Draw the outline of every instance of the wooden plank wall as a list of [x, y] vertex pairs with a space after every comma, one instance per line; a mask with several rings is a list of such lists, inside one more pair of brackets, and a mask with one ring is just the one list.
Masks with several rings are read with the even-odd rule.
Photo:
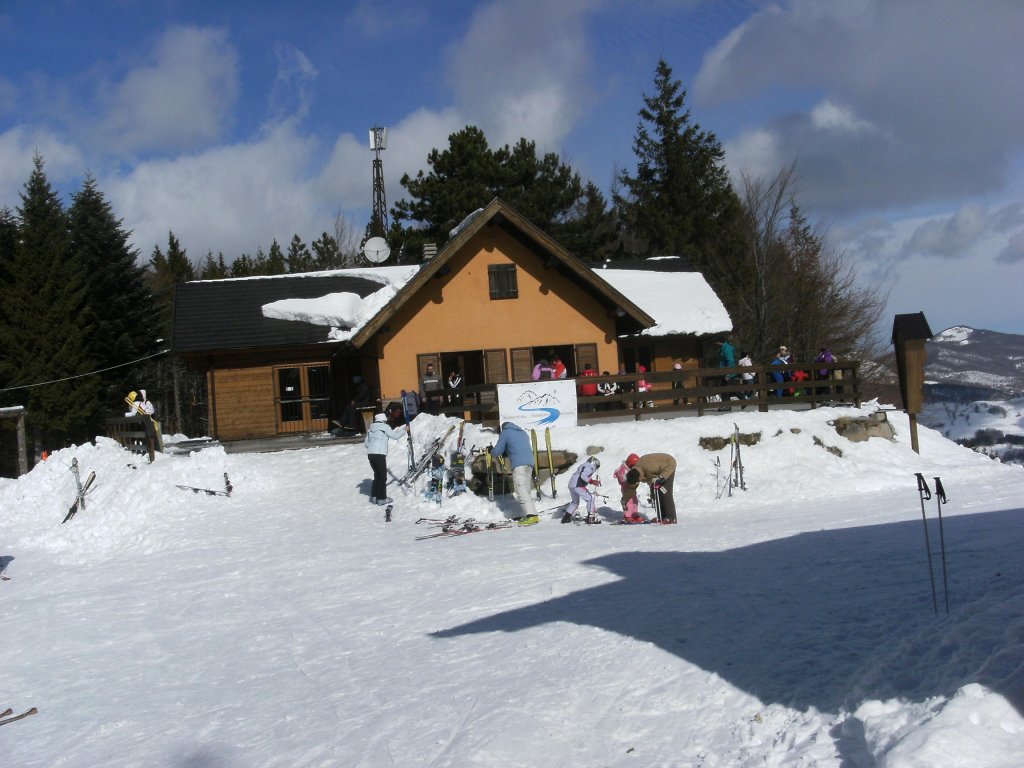
[[218, 440], [229, 441], [274, 435], [277, 431], [273, 368], [269, 365], [211, 371], [209, 380], [210, 424]]

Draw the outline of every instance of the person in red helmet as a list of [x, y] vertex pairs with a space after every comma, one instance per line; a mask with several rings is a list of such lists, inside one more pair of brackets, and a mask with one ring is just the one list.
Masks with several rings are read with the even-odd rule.
[[677, 519], [673, 493], [674, 476], [677, 464], [675, 458], [668, 454], [662, 453], [651, 453], [640, 456], [630, 453], [625, 462], [631, 469], [635, 468], [640, 474], [640, 481], [648, 484], [652, 497], [656, 493], [661, 494], [657, 497], [660, 508], [661, 522], [671, 524], [677, 523]]
[[623, 462], [621, 466], [614, 472], [614, 476], [620, 485], [622, 506], [624, 515], [623, 523], [644, 523], [648, 521], [639, 513], [638, 508], [637, 488], [640, 482], [639, 473], [634, 467], [639, 458], [637, 454], [630, 454]]

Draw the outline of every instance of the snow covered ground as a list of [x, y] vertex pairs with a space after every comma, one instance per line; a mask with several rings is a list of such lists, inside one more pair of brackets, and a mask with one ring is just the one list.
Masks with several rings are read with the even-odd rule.
[[[218, 446], [188, 455], [163, 454], [151, 466], [107, 440], [59, 451], [19, 480], [0, 480], [0, 588], [4, 638], [0, 676], [0, 707], [39, 713], [0, 728], [0, 765], [6, 768], [41, 766], [166, 766], [196, 768], [283, 766], [1021, 766], [1024, 751], [1024, 467], [1002, 465], [921, 427], [921, 456], [910, 451], [905, 414], [889, 413], [898, 437], [850, 444], [827, 423], [849, 410], [749, 412], [559, 429], [554, 444], [584, 455], [597, 448], [606, 479], [627, 453], [666, 451], [678, 458], [679, 526], [562, 526], [550, 510], [539, 525], [424, 540], [419, 517], [457, 515], [497, 521], [514, 502], [460, 495], [437, 506], [397, 488], [394, 521], [366, 502], [369, 468], [361, 445], [336, 445], [268, 454], [227, 454]], [[743, 451], [747, 489], [718, 499], [715, 459], [728, 463], [729, 447], [714, 454], [697, 446], [699, 437], [728, 435], [735, 425], [761, 440]], [[926, 501], [938, 610], [934, 610], [916, 474], [941, 478], [949, 500], [942, 513], [949, 606], [947, 615], [936, 499]], [[61, 526], [75, 493], [71, 459], [98, 475], [85, 509]], [[419, 416], [413, 430], [422, 444], [449, 424], [441, 417]], [[177, 483], [220, 490], [226, 471], [235, 489], [230, 497], [191, 493]], [[470, 424], [466, 446], [492, 443], [496, 435]], [[615, 490], [599, 509], [608, 522], [620, 518]], [[393, 443], [390, 467], [402, 471], [407, 448]], [[567, 498], [564, 474], [556, 498], [539, 502], [547, 510]]]

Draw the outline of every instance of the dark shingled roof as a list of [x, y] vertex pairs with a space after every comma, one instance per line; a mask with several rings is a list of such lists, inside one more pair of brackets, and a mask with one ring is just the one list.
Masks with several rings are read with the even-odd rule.
[[175, 289], [172, 331], [172, 352], [183, 353], [323, 343], [327, 340], [329, 328], [304, 322], [268, 318], [263, 316], [261, 306], [280, 300], [317, 298], [331, 293], [348, 292], [365, 297], [383, 287], [381, 283], [360, 277], [327, 273], [190, 282], [177, 285]]

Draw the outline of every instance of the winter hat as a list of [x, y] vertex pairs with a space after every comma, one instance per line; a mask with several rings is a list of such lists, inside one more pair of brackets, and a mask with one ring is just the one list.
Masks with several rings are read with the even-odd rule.
[[374, 415], [374, 422], [386, 422], [387, 418], [386, 414], [382, 413], [378, 413]]
[[628, 467], [633, 467], [639, 460], [639, 456], [633, 452], [627, 457], [625, 462]]

